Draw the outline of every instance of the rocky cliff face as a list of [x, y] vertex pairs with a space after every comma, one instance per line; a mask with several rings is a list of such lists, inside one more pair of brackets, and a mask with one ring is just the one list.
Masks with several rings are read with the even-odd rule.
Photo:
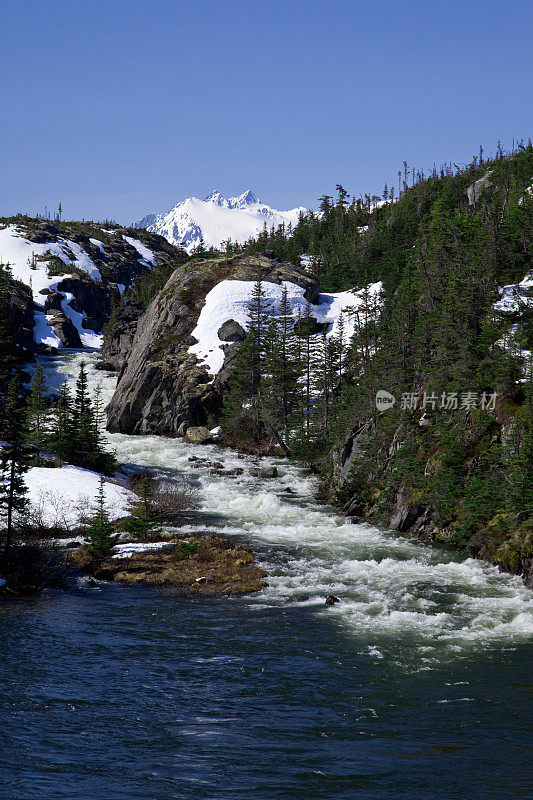
[[[421, 454], [427, 428], [422, 421], [431, 429], [439, 423], [435, 420], [418, 417], [418, 423], [387, 424], [382, 415], [381, 424], [373, 426], [371, 421], [354, 429], [341, 445], [332, 452], [333, 480], [332, 488], [336, 497], [343, 501], [343, 512], [355, 520], [368, 521], [411, 536], [428, 543], [438, 543], [460, 547], [471, 555], [498, 565], [503, 570], [522, 576], [527, 586], [533, 588], [533, 558], [530, 553], [533, 533], [527, 512], [514, 513], [501, 507], [493, 519], [470, 535], [461, 534], [452, 511], [449, 521], [444, 522], [438, 514], [440, 496], [423, 489], [414, 483], [411, 468], [402, 463], [402, 450], [407, 451], [416, 441], [417, 455]], [[463, 431], [466, 440], [472, 443], [474, 451], [485, 449], [492, 443], [499, 447], [510, 438], [514, 417], [508, 410], [499, 412], [490, 429], [490, 439], [484, 438], [472, 413], [456, 423]], [[425, 474], [428, 480], [436, 473], [446, 455], [443, 442], [432, 445], [430, 457], [424, 456]], [[471, 471], [474, 460], [467, 457], [464, 469], [466, 484], [476, 481]], [[454, 502], [458, 510], [463, 501], [459, 499]]]
[[33, 302], [30, 290], [26, 287], [14, 281], [5, 279], [0, 282], [0, 298], [1, 312], [3, 317], [2, 322], [6, 327], [9, 336], [0, 336], [0, 356], [15, 356], [18, 350], [23, 348], [28, 349], [33, 346]]
[[264, 255], [245, 254], [229, 258], [221, 256], [190, 261], [177, 269], [159, 294], [135, 322], [138, 309], [127, 305], [117, 313], [115, 323], [106, 336], [103, 357], [120, 370], [116, 392], [108, 408], [108, 431], [138, 434], [182, 435], [187, 426], [204, 425], [216, 419], [221, 409], [223, 395], [239, 345], [245, 336], [242, 327], [229, 318], [218, 330], [219, 346], [224, 350], [224, 365], [214, 378], [188, 349], [197, 342], [192, 336], [207, 294], [223, 280], [255, 281], [260, 273], [263, 281], [279, 284], [287, 280], [305, 289], [305, 298], [316, 303], [318, 296], [318, 281], [303, 270]]
[[137, 328], [137, 324], [145, 309], [141, 304], [130, 298], [126, 298], [116, 309], [106, 331], [102, 348], [102, 358], [101, 367], [110, 370], [121, 371], [127, 356], [130, 352]]
[[0, 412], [2, 409], [6, 390], [12, 375], [13, 368], [29, 359], [29, 353], [33, 347], [33, 301], [30, 290], [26, 287], [12, 280], [0, 270]]

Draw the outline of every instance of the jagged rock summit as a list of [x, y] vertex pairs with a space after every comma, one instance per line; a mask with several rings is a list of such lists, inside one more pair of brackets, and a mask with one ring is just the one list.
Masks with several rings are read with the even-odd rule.
[[258, 234], [266, 224], [268, 228], [277, 227], [281, 224], [296, 226], [301, 213], [307, 213], [305, 208], [299, 207], [286, 211], [279, 211], [261, 202], [251, 190], [244, 191], [241, 195], [227, 198], [219, 190], [213, 190], [204, 200], [194, 197], [190, 197], [174, 206], [168, 213], [153, 213], [145, 216], [134, 225], [164, 236], [170, 243], [183, 248], [190, 254], [203, 242], [206, 247], [220, 248], [223, 242], [229, 239], [234, 242], [241, 243]]

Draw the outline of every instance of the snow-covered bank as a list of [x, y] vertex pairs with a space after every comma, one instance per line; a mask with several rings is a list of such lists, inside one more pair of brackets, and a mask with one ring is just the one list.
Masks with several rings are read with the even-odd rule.
[[[86, 513], [94, 505], [99, 486], [100, 475], [91, 471], [70, 465], [59, 468], [32, 467], [24, 477], [28, 490], [28, 497], [30, 501], [32, 514], [37, 515], [43, 524], [48, 526], [59, 525], [69, 528], [77, 524], [81, 514]], [[104, 486], [106, 508], [112, 521], [126, 514], [130, 500], [135, 499], [135, 495], [124, 487], [106, 480]]]

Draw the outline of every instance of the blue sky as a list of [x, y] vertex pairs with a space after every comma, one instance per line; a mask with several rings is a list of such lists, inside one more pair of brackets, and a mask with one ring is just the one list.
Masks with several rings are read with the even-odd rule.
[[380, 193], [385, 181], [392, 182], [402, 161], [428, 168], [435, 162], [469, 160], [481, 145], [494, 152], [498, 138], [507, 146], [514, 138], [533, 136], [532, 47], [533, 4], [519, 0], [505, 7], [501, 3], [433, 0], [362, 2], [211, 0], [204, 1], [66, 0], [22, 0], [2, 7], [1, 83], [0, 214], [54, 209], [61, 200], [66, 218], [113, 218], [126, 224], [149, 211], [164, 210], [189, 195], [203, 196], [215, 188], [231, 195], [252, 187], [264, 201], [281, 209], [301, 205], [316, 207], [316, 198], [342, 183], [352, 193]]

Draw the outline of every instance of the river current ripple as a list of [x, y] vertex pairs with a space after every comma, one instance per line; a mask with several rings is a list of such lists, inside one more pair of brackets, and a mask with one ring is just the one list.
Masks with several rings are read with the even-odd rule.
[[[280, 798], [455, 800], [532, 797], [528, 747], [533, 596], [517, 578], [443, 548], [432, 548], [368, 525], [356, 525], [313, 502], [314, 478], [277, 458], [265, 461], [278, 467], [279, 479], [261, 480], [249, 475], [250, 461], [215, 446], [195, 447], [173, 439], [106, 434], [121, 463], [150, 466], [163, 474], [181, 475], [197, 483], [203, 500], [200, 515], [185, 529], [192, 534], [209, 531], [249, 542], [269, 575], [267, 588], [252, 597], [183, 600], [165, 592], [106, 584], [49, 591], [37, 600], [0, 605], [1, 751], [0, 796], [6, 800], [161, 800], [197, 798], [208, 800], [276, 800]], [[115, 380], [93, 369], [98, 354], [69, 352], [41, 361], [51, 385], [74, 379], [81, 358], [89, 362], [89, 381], [109, 400]], [[220, 477], [188, 459], [198, 455], [245, 471], [237, 477]], [[323, 603], [329, 593], [342, 601], [331, 608]]]

